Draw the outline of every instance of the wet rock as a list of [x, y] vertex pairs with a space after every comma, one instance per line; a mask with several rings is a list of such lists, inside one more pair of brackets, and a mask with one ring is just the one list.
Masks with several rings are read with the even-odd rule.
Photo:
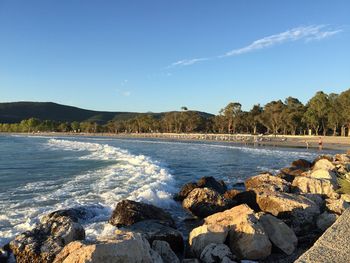
[[0, 263], [7, 263], [8, 261], [8, 256], [9, 256], [7, 251], [5, 251], [1, 249], [0, 250]]
[[350, 205], [342, 199], [326, 199], [326, 208], [329, 212], [334, 213], [340, 215], [348, 208], [350, 207]]
[[173, 227], [175, 227], [175, 223], [170, 214], [166, 212], [162, 209], [152, 205], [134, 201], [128, 200], [124, 200], [119, 202], [113, 212], [108, 222], [113, 225], [118, 227], [125, 226], [129, 226], [141, 221], [145, 220], [149, 220], [153, 219], [158, 221], [159, 223]]
[[153, 250], [151, 248], [147, 240], [142, 237], [142, 235], [129, 232], [119, 232], [113, 240], [99, 240], [94, 243], [82, 242], [76, 241], [69, 244], [58, 254], [54, 262], [57, 263], [98, 263], [103, 262], [110, 263], [114, 262], [127, 263], [138, 263], [142, 262], [147, 263], [151, 263], [155, 262], [159, 263], [163, 262], [159, 254]]
[[318, 216], [316, 223], [317, 227], [323, 232], [327, 229], [335, 222], [338, 217], [336, 214], [330, 213], [326, 211], [325, 212]]
[[241, 193], [241, 191], [234, 189], [230, 189], [232, 190], [227, 190], [224, 194], [224, 198], [229, 199], [233, 199], [237, 194]]
[[287, 226], [284, 222], [269, 214], [265, 214], [260, 216], [259, 220], [272, 243], [286, 254], [290, 255], [294, 252], [297, 247], [298, 240], [293, 230]]
[[217, 213], [206, 218], [205, 219], [205, 224], [210, 225], [220, 225], [229, 229], [229, 246], [232, 252], [233, 252], [240, 258], [256, 260], [264, 258], [270, 255], [271, 251], [271, 244], [265, 231], [253, 210], [246, 205], [242, 204], [242, 205], [237, 206], [223, 212]]
[[197, 183], [191, 182], [182, 186], [182, 187], [177, 195], [175, 195], [174, 199], [177, 201], [183, 201], [193, 189], [198, 188], [198, 187]]
[[267, 190], [276, 191], [289, 192], [290, 190], [290, 183], [280, 177], [274, 176], [268, 173], [264, 173], [266, 174], [262, 174], [248, 178], [245, 182], [245, 186], [247, 191], [252, 190], [266, 189]]
[[180, 261], [176, 255], [171, 249], [168, 243], [164, 241], [155, 240], [152, 244], [152, 249], [158, 253], [161, 257], [164, 263], [180, 263]]
[[203, 188], [209, 188], [219, 193], [219, 194], [223, 194], [227, 191], [227, 187], [225, 183], [221, 180], [222, 181], [218, 181], [213, 177], [202, 177], [197, 183], [198, 187]]
[[244, 191], [245, 189], [245, 187], [244, 182], [237, 182], [233, 184], [232, 187], [232, 188], [237, 190]]
[[82, 226], [77, 222], [77, 218], [63, 215], [56, 211], [42, 218], [40, 224], [36, 226], [33, 230], [25, 232], [15, 237], [15, 239], [10, 242], [9, 246], [15, 256], [18, 263], [23, 262], [52, 262], [57, 254], [60, 252], [65, 245], [75, 240], [83, 240], [85, 237], [85, 232]]
[[200, 260], [204, 263], [220, 263], [224, 261], [222, 260], [226, 260], [223, 262], [230, 262], [227, 260], [234, 260], [235, 258], [230, 249], [227, 245], [223, 244], [216, 244], [212, 243], [212, 244], [207, 245], [202, 252], [200, 256]]
[[232, 199], [237, 205], [244, 204], [248, 205], [250, 208], [257, 212], [260, 211], [260, 208], [256, 201], [256, 193], [253, 191], [244, 191], [240, 193], [239, 193]]
[[146, 220], [134, 224], [128, 227], [124, 227], [123, 229], [136, 233], [142, 234], [149, 242], [151, 244], [156, 240], [162, 241], [166, 241], [170, 245], [171, 249], [177, 253], [181, 253], [184, 249], [184, 244], [183, 237], [180, 231], [165, 225], [160, 224], [157, 220]]
[[219, 225], [203, 225], [201, 226], [196, 228], [191, 231], [189, 237], [189, 244], [192, 251], [197, 257], [199, 257], [206, 246], [213, 243], [216, 244], [222, 244], [224, 243], [226, 239], [228, 234], [228, 230], [227, 227]]
[[182, 263], [200, 263], [200, 261], [198, 259], [194, 258], [186, 258], [188, 259], [183, 259]]
[[317, 194], [332, 197], [337, 195], [335, 186], [330, 180], [313, 178], [304, 176], [299, 176], [294, 179], [292, 185], [295, 192], [304, 193]]
[[197, 188], [192, 190], [190, 194], [184, 199], [182, 204], [184, 208], [190, 211], [194, 215], [203, 218], [210, 215], [227, 209], [230, 205], [230, 201], [226, 199], [217, 192], [211, 189], [207, 188]]
[[304, 159], [299, 159], [294, 161], [293, 161], [291, 165], [293, 166], [291, 167], [294, 167], [304, 169], [310, 169], [312, 165], [312, 163]]
[[332, 162], [332, 160], [329, 160], [324, 158], [316, 161], [315, 162], [312, 167], [313, 171], [319, 170], [323, 170], [330, 171], [335, 170], [335, 166]]
[[261, 210], [265, 212], [270, 213], [275, 216], [288, 220], [289, 220], [292, 225], [294, 231], [298, 233], [307, 230], [314, 225], [315, 217], [320, 214], [320, 210], [317, 204], [316, 204], [311, 200], [303, 196], [289, 193], [264, 191], [257, 193], [257, 202]]

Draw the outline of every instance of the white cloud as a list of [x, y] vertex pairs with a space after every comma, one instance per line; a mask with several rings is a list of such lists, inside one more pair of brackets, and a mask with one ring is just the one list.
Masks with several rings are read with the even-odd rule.
[[123, 91], [122, 94], [123, 96], [127, 97], [131, 95], [131, 92], [129, 91]]
[[342, 32], [342, 30], [340, 29], [335, 30], [326, 25], [315, 25], [311, 26], [304, 26], [291, 29], [281, 33], [268, 36], [254, 41], [250, 44], [241, 48], [231, 50], [222, 55], [214, 57], [208, 57], [187, 59], [181, 60], [173, 63], [168, 67], [185, 66], [192, 65], [199, 62], [210, 60], [239, 55], [255, 51], [290, 42], [301, 40], [308, 42], [314, 40], [321, 40]]

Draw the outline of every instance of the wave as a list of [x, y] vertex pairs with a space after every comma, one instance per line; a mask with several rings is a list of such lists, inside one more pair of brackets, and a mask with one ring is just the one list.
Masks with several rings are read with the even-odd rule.
[[[106, 234], [114, 229], [108, 225], [107, 220], [115, 206], [121, 199], [128, 199], [150, 203], [163, 208], [169, 209], [176, 205], [172, 198], [172, 194], [176, 191], [174, 179], [166, 167], [159, 162], [143, 155], [134, 155], [123, 149], [105, 144], [56, 139], [48, 139], [45, 144], [47, 150], [58, 151], [73, 151], [80, 152], [76, 156], [78, 162], [84, 160], [90, 160], [102, 162], [102, 168], [93, 169], [83, 173], [73, 175], [68, 178], [60, 178], [28, 183], [23, 187], [12, 190], [22, 195], [33, 197], [20, 201], [6, 203], [6, 209], [0, 205], [0, 210], [9, 212], [0, 215], [0, 245], [4, 244], [19, 233], [31, 229], [38, 221], [41, 216], [55, 210], [78, 207], [89, 210], [91, 215], [83, 220], [84, 227], [86, 228], [87, 238], [93, 239], [98, 236]], [[63, 161], [70, 161], [63, 158]]]

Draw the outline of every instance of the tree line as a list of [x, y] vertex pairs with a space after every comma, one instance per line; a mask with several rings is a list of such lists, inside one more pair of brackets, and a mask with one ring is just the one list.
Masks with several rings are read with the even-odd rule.
[[289, 97], [284, 100], [272, 101], [263, 106], [259, 104], [254, 105], [250, 111], [242, 111], [242, 105], [238, 102], [231, 102], [218, 112], [220, 114], [210, 117], [206, 117], [195, 111], [188, 110], [187, 107], [182, 107], [180, 112], [169, 112], [158, 118], [147, 114], [141, 114], [132, 119], [110, 121], [105, 124], [100, 124], [96, 122], [60, 122], [48, 120], [41, 120], [34, 118], [23, 120], [19, 123], [12, 124], [4, 123], [0, 124], [0, 132], [52, 132], [117, 133], [153, 133], [157, 132], [176, 133], [226, 133], [230, 134], [241, 133], [255, 134], [312, 135], [331, 135], [350, 136], [350, 89], [338, 94], [333, 93], [327, 94], [321, 91], [317, 92], [305, 105], [296, 98]]

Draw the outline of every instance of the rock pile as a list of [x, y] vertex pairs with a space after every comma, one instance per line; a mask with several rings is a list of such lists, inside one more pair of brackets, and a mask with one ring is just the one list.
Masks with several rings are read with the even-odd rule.
[[163, 262], [167, 263], [187, 262], [224, 263], [256, 261], [269, 262], [279, 258], [284, 262], [293, 262], [299, 256], [300, 252], [310, 247], [321, 234], [334, 223], [339, 216], [349, 207], [350, 196], [338, 192], [338, 178], [350, 178], [350, 155], [343, 154], [332, 157], [322, 156], [311, 162], [301, 159], [294, 161], [290, 167], [283, 168], [279, 174], [275, 175], [265, 173], [254, 176], [245, 181], [245, 190], [228, 189], [225, 183], [212, 177], [205, 177], [196, 182], [185, 184], [174, 198], [182, 204], [183, 208], [193, 215], [200, 223], [188, 233], [188, 241], [184, 242], [183, 234], [176, 228], [175, 221], [169, 213], [153, 205], [127, 200], [123, 200], [117, 204], [108, 222], [119, 228], [110, 236], [92, 241], [85, 240], [85, 232], [79, 220], [85, 215], [74, 209], [59, 210], [44, 216], [38, 225], [31, 230], [19, 235], [0, 251], [0, 262], [6, 262], [9, 256], [13, 255], [17, 262], [49, 263], [98, 262]]

